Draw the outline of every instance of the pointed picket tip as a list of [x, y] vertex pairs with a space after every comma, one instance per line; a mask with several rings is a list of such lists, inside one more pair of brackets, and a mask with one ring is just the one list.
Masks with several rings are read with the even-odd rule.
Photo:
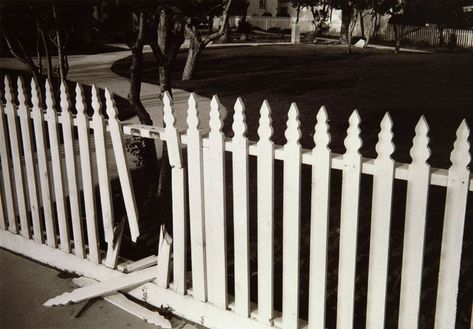
[[67, 85], [64, 80], [62, 80], [60, 86], [60, 104], [62, 113], [69, 113], [70, 115], [70, 106], [71, 108], [70, 96], [69, 94]]
[[34, 78], [31, 78], [31, 101], [33, 106], [33, 110], [36, 110], [41, 111], [40, 106], [40, 92], [37, 84]]
[[5, 75], [4, 79], [5, 97], [7, 103], [11, 103], [13, 101], [12, 84], [10, 77], [7, 75]]
[[106, 112], [110, 120], [111, 119], [117, 119], [118, 117], [118, 113], [113, 96], [112, 94], [106, 86], [105, 90], [106, 108]]
[[76, 83], [76, 89], [75, 87], [76, 97], [76, 105], [77, 113], [84, 114], [85, 114], [85, 102], [83, 93], [83, 89], [80, 83]]
[[18, 76], [17, 81], [18, 99], [19, 103], [21, 104], [25, 104], [26, 102], [26, 92], [24, 84], [24, 82], [21, 76]]
[[323, 105], [319, 110], [316, 117], [317, 121], [315, 126], [315, 130], [313, 138], [314, 140], [316, 150], [317, 149], [323, 148], [327, 150], [329, 149], [328, 146], [330, 142], [331, 138], [329, 132], [328, 115], [325, 107]]
[[212, 99], [211, 100], [210, 104], [212, 108], [216, 107], [220, 107], [221, 102], [220, 101], [217, 95], [213, 95]]
[[270, 117], [271, 113], [271, 109], [268, 101], [265, 99], [262, 104], [261, 108], [260, 109], [260, 116], [263, 117]]
[[416, 135], [427, 135], [429, 131], [429, 127], [425, 117], [423, 114], [416, 125], [415, 129]]
[[234, 118], [232, 127], [235, 137], [244, 137], [247, 129], [247, 126], [245, 120], [245, 112], [244, 114], [245, 108], [244, 103], [240, 97], [238, 97], [235, 103], [234, 108]]
[[259, 142], [265, 141], [266, 142], [271, 142], [271, 138], [273, 134], [272, 122], [271, 115], [271, 109], [269, 104], [267, 100], [265, 99], [262, 104], [260, 111], [259, 125], [257, 131], [259, 138]]
[[344, 145], [346, 149], [346, 153], [359, 153], [359, 149], [360, 149], [362, 145], [362, 141], [360, 137], [360, 132], [359, 124], [360, 126], [361, 119], [357, 110], [354, 110], [349, 118], [349, 126], [347, 130], [347, 135], [344, 141]]
[[172, 106], [169, 105], [171, 104], [165, 104], [163, 111], [163, 119], [166, 127], [174, 127], [175, 119]]
[[291, 143], [298, 143], [300, 139], [301, 135], [300, 126], [299, 116], [299, 112], [296, 104], [292, 103], [289, 110], [288, 114], [287, 127], [285, 132], [285, 136], [288, 144]]
[[417, 124], [415, 128], [415, 135], [413, 139], [413, 145], [409, 152], [412, 159], [412, 163], [422, 163], [420, 164], [426, 163], [431, 154], [429, 146], [429, 139], [428, 135], [429, 129], [427, 122], [424, 116], [422, 115]]
[[165, 91], [163, 97], [163, 102], [165, 106], [171, 106], [172, 104], [172, 98], [169, 92], [167, 91]]
[[197, 98], [195, 93], [193, 92], [192, 92], [189, 97], [188, 101], [188, 105], [191, 107], [197, 107]]
[[322, 105], [318, 112], [316, 116], [317, 122], [327, 122], [328, 120], [328, 114], [326, 109], [325, 106]]
[[200, 122], [198, 117], [197, 108], [197, 102], [196, 95], [195, 93], [191, 93], [188, 100], [188, 107], [187, 120], [188, 128], [194, 130], [198, 129]]
[[352, 113], [349, 118], [349, 124], [353, 126], [358, 126], [360, 124], [361, 120], [360, 116], [357, 110], [355, 109]]
[[211, 129], [211, 132], [216, 132], [220, 133], [221, 131], [222, 125], [219, 108], [220, 108], [220, 103], [218, 97], [214, 94], [210, 103], [211, 108], [210, 111], [210, 116], [209, 125]]
[[91, 99], [92, 107], [94, 111], [93, 116], [102, 116], [101, 109], [101, 104], [99, 96], [98, 91], [95, 85], [93, 84], [91, 89], [92, 97]]
[[386, 112], [380, 124], [380, 131], [378, 135], [378, 141], [375, 147], [376, 151], [378, 155], [378, 158], [391, 159], [391, 155], [394, 153], [395, 147], [392, 141], [394, 135], [392, 131], [393, 123], [391, 118], [389, 112]]
[[452, 164], [452, 167], [467, 168], [471, 160], [470, 149], [470, 144], [468, 140], [470, 134], [470, 130], [465, 119], [463, 119], [456, 132], [456, 138], [453, 149], [450, 155], [450, 160]]
[[53, 111], [54, 103], [54, 98], [50, 81], [47, 78], [45, 81], [45, 90], [47, 111]]

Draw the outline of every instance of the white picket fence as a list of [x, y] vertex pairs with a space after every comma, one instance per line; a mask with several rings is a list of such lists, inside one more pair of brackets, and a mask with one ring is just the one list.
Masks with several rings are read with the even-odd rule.
[[[405, 36], [405, 39], [417, 43], [421, 42], [433, 46], [438, 46], [440, 43], [440, 31], [435, 27], [430, 27], [424, 26], [420, 27], [414, 26], [404, 26], [404, 31], [414, 31]], [[442, 33], [444, 38], [445, 46], [449, 43], [452, 33], [457, 37], [456, 44], [458, 47], [469, 48], [473, 48], [473, 30], [468, 30], [445, 28]], [[395, 40], [395, 33], [393, 24], [389, 24], [386, 30], [379, 36], [385, 40]]]
[[[71, 101], [65, 83], [60, 84], [60, 107], [56, 106], [51, 85], [46, 81], [46, 111], [41, 106], [39, 87], [31, 80], [31, 103], [28, 99], [23, 79], [18, 78], [16, 93], [9, 78], [5, 76], [5, 94], [6, 104], [0, 103], [0, 157], [1, 161], [0, 232], [20, 233], [23, 238], [37, 242], [98, 264], [102, 262], [102, 249], [107, 250], [104, 262], [110, 268], [116, 268], [124, 221], [115, 226], [113, 200], [109, 174], [112, 163], [108, 157], [108, 149], [112, 146], [118, 171], [132, 238], [135, 242], [139, 234], [138, 215], [125, 154], [121, 125], [110, 93], [106, 90], [108, 120], [104, 119], [97, 89], [93, 86], [91, 104], [95, 114], [88, 118], [82, 87], [77, 83], [75, 104], [76, 116], [71, 113]], [[95, 188], [98, 184], [99, 189], [102, 223], [106, 246], [100, 246], [98, 215]]]
[[[396, 163], [391, 157], [394, 150], [391, 118], [387, 113], [381, 123], [376, 160], [361, 157], [360, 118], [355, 110], [351, 116], [344, 144], [347, 152], [335, 155], [329, 148], [330, 137], [327, 113], [323, 107], [318, 111], [314, 137], [315, 147], [311, 150], [303, 149], [299, 142], [301, 134], [296, 104], [290, 106], [285, 134], [287, 142], [284, 146], [275, 145], [272, 140], [273, 131], [270, 105], [265, 101], [261, 108], [257, 142], [249, 141], [246, 135], [245, 108], [241, 98], [236, 101], [233, 121], [233, 138], [226, 138], [222, 131], [223, 124], [218, 97], [213, 97], [210, 107], [210, 134], [205, 138], [200, 131], [195, 94], [190, 95], [187, 120], [188, 128], [185, 134], [177, 131], [171, 97], [164, 96], [164, 128], [134, 124], [118, 125], [110, 96], [107, 92], [108, 126], [112, 135], [121, 133], [166, 141], [172, 174], [172, 266], [165, 250], [171, 240], [162, 238], [155, 283], [149, 282], [129, 290], [129, 294], [156, 306], [168, 306], [176, 314], [209, 328], [299, 328], [324, 329], [326, 311], [329, 221], [331, 217], [329, 204], [332, 171], [342, 171], [342, 179], [337, 301], [337, 328], [353, 329], [360, 187], [361, 175], [373, 175], [366, 328], [384, 328], [386, 310], [389, 246], [393, 187], [395, 179], [407, 181], [404, 241], [399, 312], [399, 328], [418, 328], [419, 324], [425, 229], [430, 185], [446, 187], [445, 210], [435, 317], [435, 329], [451, 329], [455, 327], [460, 266], [467, 199], [473, 189], [473, 179], [468, 168], [470, 158], [468, 138], [469, 130], [464, 120], [457, 131], [457, 138], [450, 157], [452, 164], [449, 170], [431, 168], [427, 162], [430, 155], [427, 123], [423, 117], [418, 122], [410, 153], [413, 161], [409, 164]], [[283, 164], [282, 265], [282, 283], [274, 280], [275, 255], [275, 166], [280, 160]], [[308, 287], [300, 287], [301, 201], [304, 197], [311, 199], [310, 240], [310, 274]], [[257, 301], [249, 301], [253, 288], [250, 283], [250, 214], [249, 180], [257, 180]], [[12, 204], [14, 189], [6, 169], [7, 132], [4, 128], [0, 145], [7, 210], [12, 212], [16, 209]], [[14, 129], [9, 132], [15, 172], [16, 192], [20, 203], [24, 201], [19, 153], [14, 151], [18, 146]], [[228, 263], [227, 226], [227, 202], [230, 197], [233, 203], [234, 264]], [[301, 195], [301, 172], [303, 164], [312, 167], [311, 195]], [[101, 266], [80, 263], [92, 277], [102, 280], [117, 275]], [[309, 289], [308, 321], [300, 320], [300, 289]], [[1, 229], [16, 233], [16, 224], [13, 212], [2, 216]], [[280, 284], [282, 289], [282, 314], [274, 310], [275, 286]], [[11, 96], [7, 96], [7, 114], [14, 128], [16, 115]], [[76, 121], [78, 128], [82, 127], [80, 110], [72, 122], [62, 113], [58, 121], [67, 126]], [[44, 255], [28, 251], [18, 242], [10, 247], [41, 260]], [[234, 277], [234, 297], [228, 294], [229, 269], [233, 266]], [[26, 104], [20, 88], [20, 107], [18, 115], [24, 122]], [[250, 178], [249, 157], [256, 157], [257, 175]], [[33, 119], [41, 123], [37, 100], [33, 99]], [[232, 196], [226, 195], [226, 177], [233, 177]], [[225, 167], [225, 152], [232, 153], [232, 170]], [[50, 109], [47, 114], [48, 126], [56, 120]], [[67, 265], [56, 261], [54, 266], [71, 268], [69, 257]], [[42, 229], [37, 225], [34, 237], [42, 237]], [[0, 229], [0, 235], [5, 241], [13, 239]], [[30, 237], [22, 221], [24, 241]], [[121, 158], [123, 148], [114, 148]], [[30, 160], [25, 158], [26, 168], [31, 168]], [[124, 193], [125, 201], [133, 196]], [[27, 207], [19, 205], [23, 214]], [[67, 247], [68, 238], [61, 239]], [[99, 127], [92, 120], [93, 129]], [[27, 191], [34, 188], [29, 183]]]

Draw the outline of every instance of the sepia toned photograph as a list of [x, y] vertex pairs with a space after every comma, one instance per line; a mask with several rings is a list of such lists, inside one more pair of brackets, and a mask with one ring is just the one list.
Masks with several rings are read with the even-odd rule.
[[473, 118], [473, 0], [0, 0], [0, 329], [473, 329], [473, 175], [470, 171]]

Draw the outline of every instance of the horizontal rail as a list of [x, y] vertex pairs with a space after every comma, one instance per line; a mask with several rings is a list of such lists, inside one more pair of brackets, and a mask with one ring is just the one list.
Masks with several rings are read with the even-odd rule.
[[[123, 124], [123, 133], [126, 135], [139, 136], [145, 138], [166, 140], [164, 128], [157, 127], [138, 124]], [[432, 168], [430, 185], [446, 187], [448, 179], [448, 170], [440, 168]], [[408, 164], [395, 162], [395, 179], [408, 181]], [[362, 174], [373, 175], [374, 173], [374, 160], [369, 158], [362, 158]], [[342, 159], [343, 155], [334, 153], [332, 155], [332, 169], [341, 170], [343, 169], [343, 163]], [[312, 150], [306, 149], [302, 149], [302, 163], [308, 165], [312, 165]], [[275, 160], [284, 160], [283, 146], [275, 146]], [[250, 142], [249, 149], [249, 154], [253, 156], [258, 156], [258, 152], [256, 142]], [[225, 150], [229, 152], [233, 151], [232, 139], [227, 137], [225, 144]], [[470, 177], [469, 191], [473, 191], [473, 173]], [[181, 141], [183, 144], [187, 144], [187, 135], [183, 134], [181, 136]], [[203, 147], [208, 147], [208, 139], [203, 137]]]

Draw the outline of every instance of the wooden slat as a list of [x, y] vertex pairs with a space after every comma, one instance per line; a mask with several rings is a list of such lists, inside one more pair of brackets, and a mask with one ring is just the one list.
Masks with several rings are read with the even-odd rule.
[[412, 162], [409, 166], [409, 177], [407, 189], [406, 211], [402, 265], [399, 318], [398, 328], [418, 328], [420, 304], [425, 231], [425, 226], [427, 211], [427, 203], [429, 187], [430, 168], [426, 161], [430, 156], [427, 121], [422, 117], [415, 128], [416, 134], [413, 141], [413, 145], [410, 151]]
[[81, 214], [79, 198], [78, 177], [74, 147], [74, 136], [73, 131], [74, 127], [72, 122], [71, 103], [66, 83], [62, 80], [60, 89], [61, 93], [61, 100], [60, 98], [62, 128], [64, 145], [66, 172], [67, 172], [68, 194], [70, 207], [74, 246], [73, 250], [74, 254], [81, 258], [86, 258], [84, 239], [84, 231]]
[[349, 329], [353, 328], [354, 296], [356, 267], [356, 256], [357, 244], [359, 189], [361, 172], [361, 156], [359, 152], [362, 142], [359, 136], [360, 132], [359, 126], [360, 122], [360, 118], [356, 109], [349, 119], [349, 127], [347, 131], [347, 136], [344, 142], [346, 149], [343, 159], [344, 165], [342, 183], [340, 233], [338, 285], [337, 310], [337, 328]]
[[117, 266], [119, 253], [123, 235], [124, 228], [126, 220], [126, 216], [123, 216], [119, 224], [114, 227], [113, 232], [113, 240], [107, 244], [107, 250], [105, 262], [105, 265], [110, 268], [116, 268]]
[[112, 202], [112, 196], [108, 165], [107, 150], [105, 140], [105, 134], [106, 128], [104, 118], [101, 112], [102, 106], [98, 97], [98, 93], [96, 87], [92, 85], [92, 107], [94, 111], [92, 119], [94, 127], [94, 132], [95, 150], [100, 193], [100, 198], [102, 214], [102, 219], [104, 231], [104, 237], [107, 244], [113, 244], [114, 230], [113, 223], [114, 225], [114, 214]]
[[257, 251], [258, 259], [257, 263], [258, 277], [258, 320], [263, 323], [268, 324], [272, 324], [274, 295], [273, 291], [274, 279], [274, 196], [274, 145], [271, 139], [273, 133], [271, 119], [271, 109], [266, 99], [262, 105], [260, 112], [259, 126], [258, 130], [259, 140], [257, 144], [258, 151], [257, 162]]
[[167, 144], [167, 148], [171, 167], [172, 183], [172, 212], [173, 234], [173, 277], [174, 289], [181, 294], [185, 294], [187, 289], [186, 284], [186, 242], [187, 236], [186, 231], [186, 209], [185, 176], [182, 159], [180, 137], [175, 126], [175, 119], [172, 107], [172, 99], [167, 91], [163, 96], [165, 129]]
[[19, 140], [20, 136], [18, 130], [18, 126], [17, 109], [13, 102], [13, 92], [11, 82], [9, 78], [5, 75], [5, 87], [6, 111], [8, 123], [10, 146], [12, 155], [14, 176], [18, 213], [20, 220], [20, 231], [22, 236], [28, 239], [31, 237], [28, 221], [27, 207], [26, 202], [27, 202], [25, 190]]
[[313, 161], [312, 168], [311, 218], [310, 245], [310, 264], [309, 287], [309, 329], [325, 329], [325, 313], [327, 262], [328, 240], [329, 211], [330, 191], [331, 157], [331, 151], [329, 147], [330, 140], [328, 120], [326, 109], [322, 106], [317, 115], [317, 123], [315, 127], [314, 140], [315, 146], [312, 152]]
[[126, 210], [132, 241], [135, 242], [140, 234], [139, 232], [138, 217], [138, 211], [130, 175], [129, 169], [126, 158], [125, 149], [123, 141], [123, 130], [117, 115], [117, 110], [112, 96], [108, 89], [105, 90], [106, 104], [106, 111], [109, 118], [108, 121], [113, 147], [118, 173]]
[[47, 245], [53, 248], [57, 248], [57, 240], [56, 236], [57, 232], [57, 226], [56, 215], [52, 208], [52, 193], [50, 183], [50, 172], [48, 164], [48, 160], [46, 150], [46, 143], [44, 121], [44, 114], [40, 104], [40, 91], [33, 78], [31, 81], [31, 91], [32, 111], [31, 115], [33, 119], [36, 145], [36, 149], [38, 160], [38, 172], [40, 180], [42, 204], [45, 223]]
[[[2, 186], [0, 184], [0, 230], [6, 230], [7, 226], [7, 214], [5, 213], [4, 198], [4, 191]], [[0, 115], [2, 115], [1, 112]]]
[[285, 134], [287, 142], [284, 148], [285, 155], [284, 166], [284, 184], [283, 211], [283, 276], [282, 307], [283, 327], [289, 329], [295, 329], [299, 328], [299, 274], [300, 270], [299, 259], [300, 237], [300, 192], [301, 170], [301, 147], [299, 141], [301, 136], [300, 127], [300, 123], [298, 119], [298, 110], [294, 102], [289, 109], [287, 127]]
[[234, 214], [233, 218], [234, 222], [234, 262], [235, 292], [235, 312], [243, 316], [248, 317], [250, 312], [250, 289], [249, 246], [249, 197], [248, 182], [249, 178], [248, 157], [248, 140], [245, 135], [247, 127], [246, 126], [243, 101], [238, 97], [235, 106], [233, 129], [234, 134], [233, 141], [232, 165], [233, 175], [233, 206]]
[[46, 102], [47, 110], [46, 114], [47, 116], [46, 120], [48, 123], [48, 133], [50, 145], [53, 183], [54, 185], [55, 198], [60, 240], [60, 249], [68, 253], [71, 251], [69, 232], [69, 216], [67, 216], [66, 209], [65, 192], [63, 178], [63, 172], [61, 155], [59, 149], [58, 121], [55, 106], [54, 97], [52, 93], [52, 89], [49, 81], [46, 81]]
[[[5, 120], [5, 112], [3, 103], [0, 99], [0, 155], [2, 174], [2, 178], [4, 191], [5, 195], [6, 211], [8, 222], [8, 229], [13, 233], [18, 233], [18, 227], [16, 220], [17, 213], [14, 202], [15, 198], [13, 182], [8, 153], [9, 141], [7, 134], [8, 129]], [[5, 217], [2, 221], [3, 226], [7, 226], [7, 221]]]
[[206, 245], [212, 252], [207, 252], [207, 276], [208, 300], [216, 306], [226, 310], [228, 302], [227, 295], [227, 270], [226, 247], [226, 230], [225, 187], [224, 136], [221, 131], [222, 127], [222, 123], [220, 115], [220, 104], [218, 98], [214, 96], [211, 102], [210, 119], [209, 123], [211, 130], [209, 134], [209, 146], [205, 156], [205, 199], [213, 201], [205, 203], [205, 213]]
[[18, 77], [17, 84], [19, 106], [18, 109], [18, 115], [20, 120], [25, 164], [28, 188], [29, 202], [34, 234], [33, 235], [36, 242], [41, 243], [44, 241], [43, 236], [43, 229], [40, 216], [39, 199], [39, 192], [37, 188], [37, 181], [35, 165], [33, 158], [33, 149], [31, 136], [30, 117], [30, 110], [26, 102], [26, 92], [24, 87], [24, 83], [21, 77]]
[[162, 288], [169, 288], [170, 262], [170, 255], [172, 243], [172, 239], [164, 228], [164, 224], [162, 224], [160, 230], [159, 241], [158, 258], [158, 262], [156, 274], [156, 285]]
[[369, 263], [366, 329], [384, 329], [385, 317], [386, 294], [388, 273], [389, 247], [391, 214], [393, 183], [394, 181], [394, 162], [391, 156], [394, 150], [392, 127], [392, 120], [387, 112], [381, 123], [381, 130], [378, 136], [378, 142], [376, 146], [376, 150], [378, 155], [374, 162], [374, 170], [372, 200], [372, 210]]
[[468, 142], [469, 133], [469, 129], [465, 120], [463, 120], [456, 133], [457, 137], [450, 159], [452, 164], [449, 171], [442, 241], [436, 306], [435, 319], [435, 329], [451, 329], [455, 328], [457, 305], [458, 286], [459, 282], [464, 227], [468, 192], [469, 178], [470, 172], [468, 168], [471, 159], [469, 151], [470, 146]]
[[77, 83], [76, 88], [76, 101], [78, 138], [80, 147], [80, 155], [82, 179], [82, 185], [84, 198], [87, 234], [88, 245], [89, 249], [89, 257], [91, 261], [97, 264], [101, 262], [98, 235], [98, 230], [94, 187], [92, 173], [92, 164], [91, 151], [89, 139], [89, 119], [86, 115], [86, 107], [84, 101], [83, 91], [81, 86]]
[[204, 203], [203, 158], [202, 147], [202, 137], [199, 128], [199, 121], [197, 113], [197, 107], [196, 96], [192, 93], [189, 98], [188, 105], [188, 113], [187, 120], [188, 126], [187, 135], [188, 139], [187, 146], [188, 168], [189, 202], [190, 227], [191, 239], [192, 284], [193, 297], [201, 301], [207, 301], [206, 272], [205, 226]]
[[76, 303], [97, 297], [109, 295], [120, 290], [124, 290], [138, 286], [143, 283], [148, 282], [154, 279], [155, 267], [151, 267], [146, 269], [128, 274], [122, 274], [122, 275], [109, 280], [100, 282], [93, 285], [81, 287], [76, 289], [71, 292], [67, 292], [46, 301], [43, 305], [48, 307], [60, 305], [65, 305], [71, 303]]

